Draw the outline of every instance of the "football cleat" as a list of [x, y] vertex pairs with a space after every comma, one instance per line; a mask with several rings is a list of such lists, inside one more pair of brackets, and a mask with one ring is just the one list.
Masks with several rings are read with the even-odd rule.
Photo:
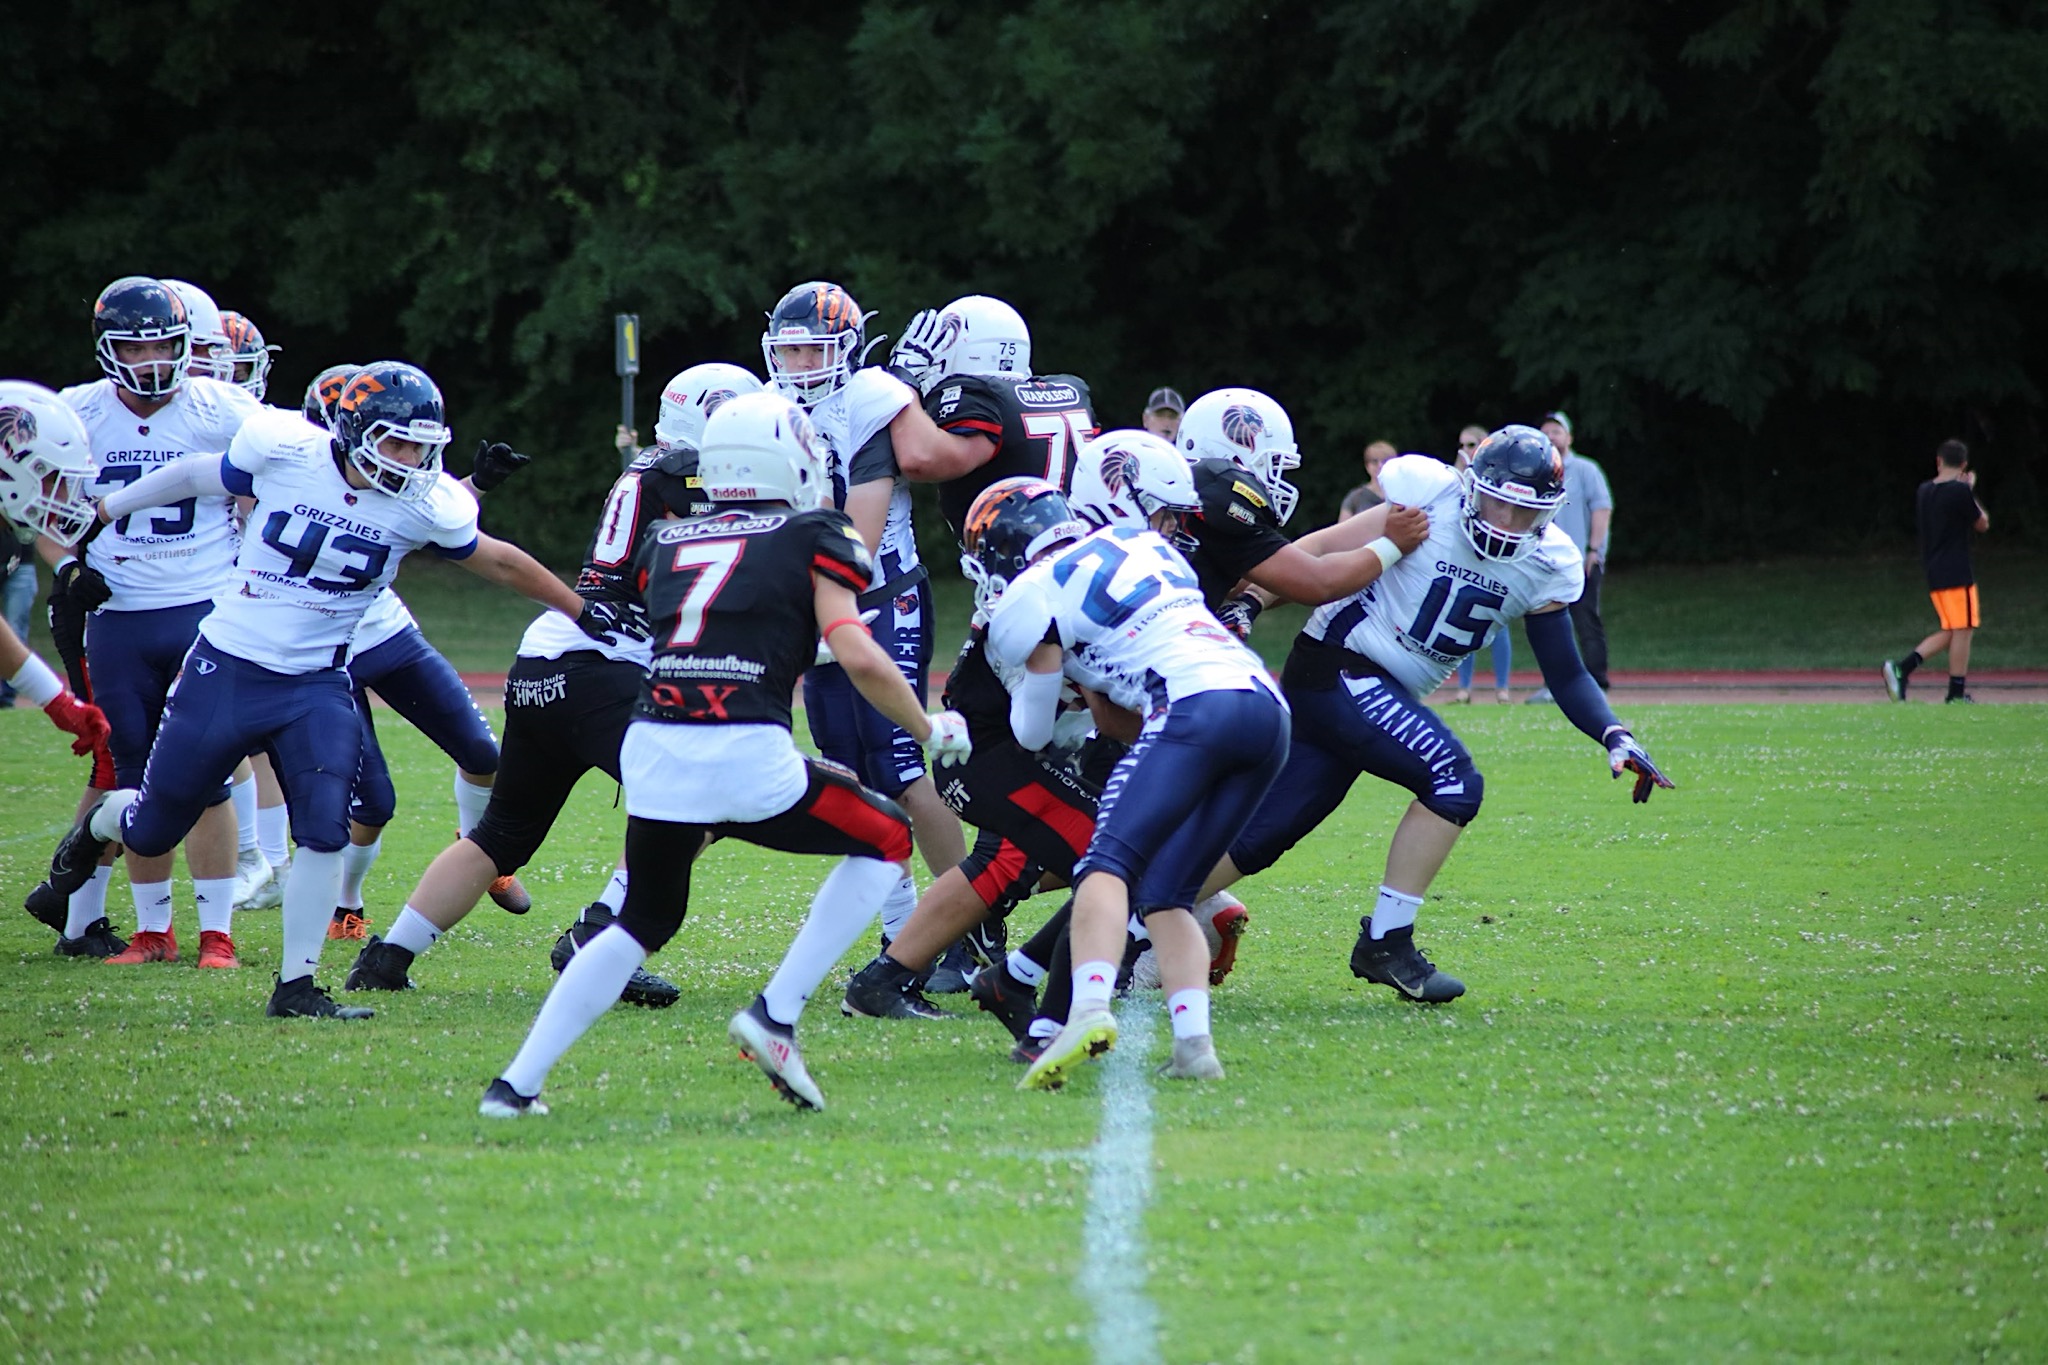
[[1240, 900], [1225, 890], [1204, 901], [1195, 908], [1195, 918], [1209, 945], [1211, 960], [1208, 979], [1212, 986], [1219, 985], [1234, 967], [1240, 940], [1249, 922], [1248, 912]]
[[[607, 909], [599, 902], [587, 907], [583, 915], [558, 937], [550, 952], [550, 965], [559, 974], [581, 947], [613, 922]], [[640, 968], [633, 972], [620, 996], [621, 1003], [655, 1009], [668, 1008], [680, 999], [680, 989], [667, 980]]]
[[112, 931], [110, 923], [104, 916], [88, 926], [76, 939], [66, 938], [60, 935], [52, 951], [58, 956], [106, 958], [122, 953], [129, 944]]
[[521, 1095], [503, 1078], [496, 1078], [488, 1087], [480, 1103], [478, 1112], [480, 1116], [501, 1119], [513, 1119], [528, 1116], [545, 1116], [550, 1112], [548, 1106], [537, 1095], [529, 1097]]
[[1064, 1027], [1044, 1048], [1020, 1082], [1019, 1089], [1057, 1090], [1063, 1086], [1070, 1072], [1084, 1062], [1109, 1052], [1117, 1044], [1118, 1028], [1114, 1017], [1106, 1006], [1097, 1005], [1073, 1011]]
[[1899, 702], [1906, 700], [1908, 680], [1895, 661], [1888, 659], [1882, 663], [1882, 676], [1888, 695], [1892, 701]]
[[326, 929], [326, 938], [331, 941], [349, 940], [358, 941], [365, 939], [370, 922], [361, 908], [337, 907]]
[[311, 975], [296, 978], [289, 982], [277, 981], [265, 1009], [266, 1016], [284, 1018], [331, 1018], [345, 1020], [357, 1020], [372, 1018], [375, 1011], [365, 1008], [336, 1006], [326, 990], [317, 985]]
[[237, 957], [232, 936], [222, 931], [203, 931], [200, 935], [200, 952], [196, 966], [201, 969], [238, 969], [242, 965]]
[[742, 1057], [753, 1062], [769, 1079], [779, 1093], [797, 1107], [821, 1110], [825, 1107], [822, 1094], [808, 1075], [794, 1037], [793, 1028], [775, 1023], [767, 1014], [764, 1001], [758, 995], [751, 1005], [733, 1016], [728, 1028], [729, 1036], [740, 1046]]
[[1215, 1080], [1224, 1078], [1224, 1071], [1215, 1053], [1212, 1036], [1205, 1034], [1174, 1039], [1171, 1059], [1157, 1070], [1161, 1078], [1174, 1079]]
[[291, 870], [291, 861], [288, 855], [282, 864], [269, 865], [269, 876], [251, 887], [247, 900], [238, 900], [235, 909], [248, 911], [275, 909], [281, 906], [286, 882]]
[[1029, 1067], [1038, 1060], [1050, 1038], [1027, 1037], [1017, 1040], [1009, 1055], [1011, 1062]]
[[883, 954], [856, 973], [849, 981], [841, 1006], [842, 1014], [849, 1017], [943, 1019], [958, 1017], [927, 999], [918, 986], [915, 973]]
[[86, 810], [60, 841], [53, 854], [48, 877], [29, 893], [25, 905], [30, 914], [60, 934], [64, 928], [69, 897], [90, 879], [110, 841], [93, 835], [90, 823], [109, 798], [103, 796]]
[[107, 965], [132, 965], [156, 962], [176, 962], [179, 956], [174, 931], [169, 930], [161, 932], [138, 930], [121, 953], [103, 959]]
[[924, 986], [924, 990], [932, 994], [959, 994], [968, 991], [969, 975], [976, 969], [976, 961], [963, 940], [955, 943], [942, 955]]
[[408, 968], [416, 956], [413, 952], [371, 935], [345, 977], [343, 990], [350, 992], [363, 990], [401, 991], [415, 988], [408, 975]]
[[1966, 692], [1960, 692], [1945, 696], [1945, 704], [1975, 704], [1975, 698]]
[[1020, 981], [1001, 964], [978, 971], [970, 983], [969, 993], [979, 1008], [995, 1016], [1019, 1042], [1029, 1039], [1029, 1026], [1036, 1010], [1036, 992], [1032, 987]]
[[495, 904], [505, 911], [517, 915], [525, 915], [532, 907], [532, 898], [516, 875], [508, 874], [493, 879], [488, 888], [488, 894]]
[[273, 874], [270, 866], [257, 848], [242, 850], [239, 856], [232, 904], [237, 908], [243, 908], [257, 889], [271, 880]]
[[1361, 920], [1361, 931], [1351, 955], [1350, 964], [1354, 976], [1391, 987], [1408, 999], [1424, 1003], [1441, 1003], [1454, 1000], [1465, 993], [1462, 981], [1441, 972], [1414, 944], [1412, 926], [1393, 930], [1377, 941], [1371, 938], [1369, 916]]

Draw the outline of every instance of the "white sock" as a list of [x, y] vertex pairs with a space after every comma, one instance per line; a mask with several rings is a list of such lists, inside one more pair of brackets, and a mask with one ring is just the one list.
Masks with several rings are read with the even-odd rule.
[[1084, 1009], [1094, 1007], [1107, 1007], [1112, 997], [1118, 971], [1116, 963], [1104, 960], [1096, 960], [1077, 964], [1073, 969], [1073, 987], [1069, 1018]]
[[1028, 1035], [1035, 1039], [1048, 1041], [1058, 1034], [1061, 1026], [1056, 1020], [1041, 1016], [1034, 1018], [1028, 1026]]
[[168, 932], [172, 924], [172, 883], [168, 880], [149, 883], [130, 883], [135, 907], [138, 932]]
[[122, 825], [127, 813], [139, 797], [139, 791], [132, 789], [121, 789], [111, 793], [89, 821], [89, 832], [96, 838], [119, 841], [122, 832]]
[[231, 932], [235, 878], [230, 877], [223, 879], [194, 879], [194, 887], [199, 925], [201, 932]]
[[257, 847], [257, 790], [253, 774], [248, 778], [231, 785], [231, 798], [238, 826], [238, 846], [240, 852], [245, 853]]
[[1132, 912], [1127, 922], [1127, 936], [1132, 940], [1139, 943], [1151, 943], [1150, 936], [1143, 918]]
[[283, 948], [279, 974], [280, 982], [288, 982], [314, 974], [337, 901], [342, 873], [342, 855], [339, 851], [325, 852], [300, 847], [284, 892], [282, 911]]
[[604, 904], [615, 918], [622, 910], [629, 883], [627, 870], [621, 866], [615, 870], [606, 885], [597, 898], [598, 903]]
[[442, 932], [425, 917], [408, 904], [402, 911], [388, 932], [384, 942], [406, 949], [416, 955], [425, 951], [437, 941]]
[[618, 1000], [633, 973], [647, 958], [640, 944], [624, 928], [614, 925], [602, 930], [575, 954], [546, 998], [521, 1049], [501, 1075], [520, 1095], [538, 1096], [553, 1065], [582, 1034]]
[[875, 917], [878, 907], [894, 885], [908, 880], [896, 864], [872, 858], [848, 857], [832, 870], [815, 895], [809, 914], [762, 994], [768, 1016], [777, 1023], [794, 1027], [811, 992], [820, 984]]
[[1383, 884], [1379, 889], [1378, 898], [1371, 917], [1371, 938], [1377, 941], [1393, 930], [1411, 927], [1416, 921], [1419, 908], [1423, 902], [1423, 897], [1407, 895]]
[[89, 880], [69, 898], [64, 938], [77, 939], [94, 923], [105, 916], [105, 904], [112, 872], [111, 865], [97, 867]]
[[343, 875], [336, 906], [359, 911], [363, 906], [362, 887], [367, 876], [377, 860], [381, 850], [381, 832], [369, 844], [359, 846], [351, 842], [342, 852]]
[[1210, 995], [1206, 988], [1193, 988], [1175, 992], [1169, 997], [1167, 1004], [1174, 1039], [1194, 1037], [1210, 1033]]
[[453, 781], [454, 797], [458, 811], [458, 832], [460, 836], [467, 836], [481, 818], [489, 803], [492, 787], [473, 784], [458, 770]]
[[896, 885], [887, 892], [880, 908], [883, 933], [893, 940], [901, 933], [917, 904], [917, 893], [914, 881], [908, 873], [904, 873]]
[[1045, 976], [1047, 969], [1028, 957], [1020, 949], [1010, 951], [1007, 958], [1006, 966], [1009, 973], [1019, 981], [1035, 989]]
[[288, 808], [282, 804], [275, 806], [258, 808], [256, 818], [259, 848], [266, 860], [274, 867], [282, 867], [289, 860], [288, 831]]

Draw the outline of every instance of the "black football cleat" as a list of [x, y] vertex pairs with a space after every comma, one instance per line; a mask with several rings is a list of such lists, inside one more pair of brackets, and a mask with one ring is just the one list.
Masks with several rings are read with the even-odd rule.
[[1391, 987], [1408, 999], [1421, 1003], [1442, 1003], [1457, 999], [1465, 993], [1464, 983], [1442, 972], [1414, 945], [1412, 925], [1391, 931], [1377, 941], [1371, 937], [1369, 916], [1361, 920], [1361, 932], [1351, 954], [1350, 965], [1354, 976]]
[[952, 945], [939, 959], [923, 988], [927, 992], [933, 994], [958, 994], [967, 992], [969, 979], [978, 963], [963, 940]]
[[973, 977], [968, 991], [980, 1009], [994, 1015], [1020, 1043], [1029, 1037], [1029, 1025], [1036, 1013], [1037, 999], [1035, 990], [1015, 977], [1001, 964], [984, 968]]
[[497, 1078], [488, 1086], [479, 1106], [479, 1116], [494, 1118], [509, 1119], [530, 1116], [545, 1116], [550, 1112], [547, 1105], [537, 1096], [521, 1096], [504, 1078]]
[[1051, 1038], [1027, 1036], [1018, 1040], [1009, 1054], [1009, 1059], [1014, 1063], [1029, 1067], [1037, 1062]]
[[[615, 921], [602, 902], [594, 902], [583, 912], [582, 916], [558, 937], [550, 952], [550, 965], [556, 973], [562, 972], [578, 950]], [[643, 969], [635, 969], [619, 997], [622, 1003], [660, 1010], [673, 1005], [680, 999], [680, 987]]]
[[114, 933], [108, 919], [101, 917], [92, 923], [75, 939], [60, 936], [52, 950], [56, 955], [68, 957], [88, 957], [101, 959], [118, 955], [127, 948], [127, 942]]
[[282, 1018], [328, 1018], [344, 1020], [359, 1020], [373, 1017], [374, 1011], [366, 1008], [337, 1006], [326, 991], [309, 975], [288, 982], [278, 981], [264, 1011], [267, 1016]]
[[359, 953], [346, 976], [343, 989], [349, 992], [363, 990], [402, 991], [416, 988], [408, 977], [408, 970], [415, 957], [414, 952], [384, 941], [373, 934]]
[[69, 897], [90, 880], [110, 840], [98, 838], [91, 831], [91, 821], [109, 799], [102, 795], [79, 819], [60, 841], [52, 857], [49, 876], [29, 893], [24, 906], [32, 916], [61, 935], [65, 926]]
[[928, 1000], [919, 988], [915, 972], [883, 954], [856, 973], [849, 981], [841, 1006], [842, 1014], [850, 1017], [940, 1019], [957, 1017]]

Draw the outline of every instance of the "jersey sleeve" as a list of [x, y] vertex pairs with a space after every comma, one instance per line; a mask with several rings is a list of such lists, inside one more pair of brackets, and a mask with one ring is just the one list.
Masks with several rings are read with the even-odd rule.
[[885, 425], [877, 430], [856, 452], [849, 462], [847, 481], [849, 489], [868, 483], [897, 477], [899, 470], [890, 429]]
[[1290, 544], [1273, 513], [1270, 500], [1256, 478], [1241, 469], [1206, 470], [1198, 482], [1198, 494], [1202, 506], [1203, 528], [1200, 538], [1204, 553], [1226, 577], [1240, 578]]
[[1529, 597], [1530, 608], [1535, 608], [1558, 602], [1569, 604], [1578, 600], [1585, 588], [1584, 558], [1563, 530], [1553, 525], [1546, 528], [1530, 561], [1532, 576]]
[[1426, 507], [1458, 484], [1460, 475], [1447, 465], [1428, 455], [1403, 455], [1383, 463], [1380, 472], [1380, 481], [1388, 502], [1414, 507]]
[[194, 405], [198, 435], [212, 438], [201, 448], [225, 450], [251, 417], [272, 411], [240, 386], [202, 379], [187, 380], [194, 388]]
[[857, 595], [867, 590], [873, 576], [872, 558], [851, 522], [843, 512], [832, 511], [817, 517], [817, 534], [813, 544], [811, 567], [814, 573], [847, 588]]
[[929, 413], [939, 428], [958, 435], [981, 435], [999, 444], [1003, 436], [1005, 411], [997, 396], [988, 385], [971, 376], [952, 376], [941, 385], [928, 402]]
[[254, 479], [268, 467], [276, 447], [275, 424], [266, 420], [243, 423], [235, 433], [221, 458], [221, 479], [229, 492], [238, 496], [255, 496]]
[[1052, 634], [1055, 624], [1053, 611], [1040, 582], [1021, 575], [1017, 582], [1010, 585], [996, 605], [987, 628], [987, 648], [991, 662], [1001, 670], [1021, 669], [1032, 651]]
[[474, 497], [450, 474], [443, 472], [426, 500], [427, 529], [425, 539], [440, 557], [459, 560], [466, 558], [476, 550], [478, 542], [478, 505]]

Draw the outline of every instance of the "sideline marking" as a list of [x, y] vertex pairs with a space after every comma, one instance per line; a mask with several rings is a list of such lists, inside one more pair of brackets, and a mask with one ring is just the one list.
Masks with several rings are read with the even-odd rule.
[[1118, 1009], [1119, 1041], [1102, 1068], [1102, 1128], [1090, 1156], [1091, 1172], [1080, 1291], [1096, 1310], [1092, 1338], [1095, 1360], [1101, 1365], [1152, 1365], [1160, 1359], [1157, 1336], [1158, 1312], [1146, 1292], [1144, 1217], [1150, 1199], [1153, 1138], [1152, 1079], [1148, 1059], [1160, 1010], [1155, 1001], [1131, 1002]]

